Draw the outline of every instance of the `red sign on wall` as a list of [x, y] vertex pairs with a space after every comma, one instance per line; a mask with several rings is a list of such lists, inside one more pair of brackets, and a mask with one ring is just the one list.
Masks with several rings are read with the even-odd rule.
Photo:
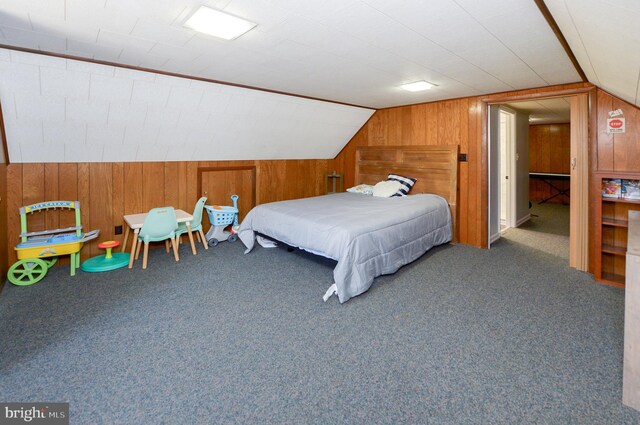
[[610, 118], [608, 119], [607, 120], [607, 133], [625, 133], [625, 118]]

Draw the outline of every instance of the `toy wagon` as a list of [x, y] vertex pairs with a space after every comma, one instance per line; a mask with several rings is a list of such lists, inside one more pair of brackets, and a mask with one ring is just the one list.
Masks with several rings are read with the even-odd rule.
[[[99, 235], [99, 229], [86, 233], [82, 233], [80, 206], [79, 201], [49, 201], [21, 207], [20, 212], [21, 231], [20, 235], [21, 241], [15, 248], [19, 260], [11, 266], [8, 272], [8, 280], [15, 285], [22, 286], [30, 285], [42, 280], [51, 266], [56, 262], [58, 257], [62, 255], [70, 255], [70, 273], [73, 277], [80, 264], [80, 251], [84, 243], [95, 238]], [[65, 228], [33, 232], [29, 232], [27, 228], [27, 214], [57, 208], [64, 209], [74, 209], [76, 226]]]
[[[205, 205], [204, 207], [208, 214], [211, 225], [211, 227], [205, 236], [208, 242], [209, 246], [215, 246], [221, 241], [226, 240], [230, 242], [235, 242], [237, 239], [236, 231], [238, 227], [238, 210], [237, 205], [238, 195], [232, 195], [233, 207], [229, 206], [211, 206]], [[230, 225], [232, 224], [231, 231], [224, 230]]]

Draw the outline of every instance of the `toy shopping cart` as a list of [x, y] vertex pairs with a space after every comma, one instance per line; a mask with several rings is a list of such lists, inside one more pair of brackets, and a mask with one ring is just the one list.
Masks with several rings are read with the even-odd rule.
[[[233, 207], [229, 206], [211, 206], [205, 205], [204, 207], [208, 214], [211, 225], [211, 227], [205, 236], [208, 242], [209, 246], [215, 246], [221, 241], [226, 240], [230, 242], [234, 242], [238, 239], [236, 234], [238, 226], [238, 210], [237, 205], [238, 195], [232, 195]], [[231, 225], [230, 231], [224, 230]]]
[[[99, 230], [95, 230], [82, 234], [80, 207], [80, 201], [49, 201], [31, 205], [24, 206], [19, 209], [21, 225], [21, 231], [20, 235], [21, 241], [15, 248], [18, 261], [11, 266], [7, 275], [9, 281], [15, 285], [24, 286], [33, 284], [43, 279], [51, 266], [57, 261], [57, 257], [64, 255], [70, 255], [70, 273], [73, 277], [80, 264], [80, 252], [84, 243], [96, 238], [99, 234]], [[75, 210], [75, 226], [66, 228], [42, 231], [28, 232], [27, 227], [27, 214], [57, 208]]]

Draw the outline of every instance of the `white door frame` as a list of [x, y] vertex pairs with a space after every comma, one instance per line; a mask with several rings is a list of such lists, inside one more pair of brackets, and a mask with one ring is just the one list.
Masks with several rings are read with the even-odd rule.
[[488, 218], [487, 222], [488, 234], [488, 248], [500, 238], [500, 213], [501, 209], [500, 202], [501, 173], [500, 166], [500, 117], [503, 112], [513, 117], [511, 124], [509, 144], [512, 152], [509, 156], [510, 181], [509, 186], [509, 204], [507, 207], [509, 220], [508, 227], [514, 227], [513, 221], [515, 221], [515, 203], [517, 198], [514, 191], [517, 186], [515, 180], [511, 180], [515, 166], [515, 111], [499, 104], [489, 105], [489, 110], [487, 115], [488, 141], [487, 147], [488, 151]]
[[517, 186], [516, 159], [516, 148], [515, 144], [516, 138], [516, 129], [515, 120], [516, 112], [510, 108], [500, 104], [500, 113], [508, 116], [507, 125], [508, 138], [505, 144], [507, 150], [506, 154], [507, 160], [507, 174], [508, 178], [507, 189], [508, 191], [507, 196], [508, 204], [506, 205], [507, 217], [507, 228], [517, 227], [516, 218], [516, 205], [517, 197], [516, 190]]

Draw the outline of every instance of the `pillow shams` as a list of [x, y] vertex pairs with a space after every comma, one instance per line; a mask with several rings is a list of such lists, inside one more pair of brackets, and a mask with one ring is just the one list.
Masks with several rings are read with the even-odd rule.
[[386, 180], [388, 181], [382, 181], [376, 184], [373, 189], [373, 197], [389, 197], [396, 196], [396, 193], [400, 190], [401, 182]]
[[391, 181], [398, 182], [400, 185], [398, 192], [391, 196], [406, 196], [409, 192], [417, 180], [418, 179], [403, 176], [395, 174], [388, 174], [387, 181]]
[[374, 186], [365, 184], [361, 184], [347, 189], [347, 192], [354, 193], [363, 194], [369, 196], [373, 195], [373, 190]]

